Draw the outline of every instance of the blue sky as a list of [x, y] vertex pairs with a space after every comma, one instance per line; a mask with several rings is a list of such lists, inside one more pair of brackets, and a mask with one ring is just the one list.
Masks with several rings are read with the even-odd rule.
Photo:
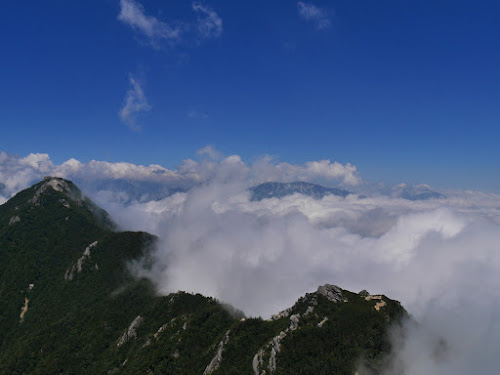
[[140, 164], [158, 163], [171, 168], [209, 143], [226, 154], [239, 154], [248, 161], [267, 153], [285, 162], [303, 163], [309, 160], [329, 159], [356, 165], [363, 178], [391, 182], [429, 183], [442, 188], [469, 188], [500, 192], [500, 37], [500, 4], [492, 1], [386, 1], [230, 1], [214, 0], [200, 3], [185, 1], [121, 0], [50, 1], [6, 1], [0, 15], [0, 123], [1, 127], [0, 150], [23, 156], [31, 152], [46, 152], [58, 163], [73, 157], [79, 160], [125, 161]]

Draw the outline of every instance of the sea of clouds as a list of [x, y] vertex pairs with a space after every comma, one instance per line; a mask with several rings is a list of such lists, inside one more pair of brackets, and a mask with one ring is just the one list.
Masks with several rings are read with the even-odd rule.
[[[161, 294], [182, 290], [213, 296], [243, 310], [247, 315], [267, 317], [291, 305], [303, 294], [315, 290], [319, 284], [332, 283], [353, 291], [364, 289], [400, 300], [419, 325], [408, 324], [404, 338], [395, 331], [396, 352], [387, 373], [426, 374], [471, 374], [480, 369], [494, 371], [500, 339], [500, 195], [469, 191], [446, 191], [446, 198], [414, 201], [395, 197], [391, 189], [363, 181], [355, 166], [324, 160], [295, 165], [264, 157], [251, 164], [245, 163], [238, 155], [224, 156], [208, 146], [200, 152], [196, 160], [186, 159], [173, 171], [158, 165], [145, 166], [97, 161], [82, 163], [73, 158], [56, 166], [47, 154], [33, 154], [23, 157], [0, 153], [0, 203], [45, 175], [55, 175], [73, 180], [97, 203], [107, 210], [123, 229], [146, 230], [159, 236], [159, 243], [152, 256], [152, 267], [144, 268], [139, 261], [131, 266], [134, 273], [152, 279]], [[300, 194], [251, 202], [248, 187], [267, 181], [298, 181], [323, 182], [355, 192], [345, 198], [331, 195], [318, 200]], [[435, 348], [441, 338], [447, 342], [441, 354], [437, 356]]]

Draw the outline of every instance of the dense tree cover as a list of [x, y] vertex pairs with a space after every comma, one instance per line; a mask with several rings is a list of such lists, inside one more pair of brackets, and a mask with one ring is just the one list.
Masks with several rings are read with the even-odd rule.
[[[388, 327], [406, 313], [400, 305], [384, 296], [387, 305], [378, 311], [374, 309], [375, 301], [366, 301], [363, 295], [342, 291], [348, 302], [335, 303], [316, 293], [308, 295], [297, 302], [285, 316], [269, 321], [258, 318], [244, 319], [242, 313], [211, 298], [180, 292], [166, 296], [158, 296], [149, 281], [134, 278], [129, 271], [130, 262], [143, 256], [154, 246], [155, 237], [146, 233], [116, 232], [107, 214], [81, 195], [78, 189], [69, 181], [59, 180], [67, 189], [42, 189], [46, 180], [18, 194], [0, 207], [0, 374], [202, 374], [218, 350], [219, 344], [229, 331], [222, 353], [222, 361], [213, 374], [253, 374], [252, 361], [260, 349], [263, 354], [263, 364], [260, 369], [269, 372], [270, 342], [282, 332], [286, 332], [276, 357], [276, 374], [353, 374], [357, 362], [362, 360], [374, 369], [390, 349], [387, 333]], [[290, 330], [290, 317], [300, 313], [298, 328]], [[319, 328], [318, 323], [326, 317], [327, 321]], [[26, 305], [27, 309], [21, 319], [21, 312]], [[96, 241], [93, 245], [85, 256], [86, 249]]]

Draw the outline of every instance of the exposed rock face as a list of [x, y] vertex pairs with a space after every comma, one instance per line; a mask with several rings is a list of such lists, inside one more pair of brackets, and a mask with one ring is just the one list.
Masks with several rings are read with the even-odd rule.
[[280, 345], [281, 341], [285, 338], [289, 329], [286, 330], [281, 332], [280, 333], [279, 335], [274, 337], [270, 344], [271, 348], [268, 368], [271, 373], [275, 371], [276, 371], [276, 356], [280, 351], [281, 346]]
[[376, 303], [375, 308], [378, 311], [382, 308], [386, 306], [387, 305], [385, 301], [383, 301]]
[[[298, 313], [290, 316], [290, 325], [283, 331], [282, 331], [276, 336], [263, 348], [259, 350], [253, 359], [252, 364], [255, 375], [265, 375], [267, 370], [261, 370], [264, 363], [264, 355], [267, 348], [269, 351], [269, 358], [268, 369], [270, 373], [275, 372], [277, 367], [276, 358], [281, 349], [281, 341], [286, 337], [289, 332], [294, 331], [298, 329], [301, 316], [302, 315]], [[288, 317], [292, 309], [289, 308], [274, 316], [273, 319], [276, 320], [280, 318]], [[305, 317], [313, 313], [315, 307], [310, 305], [307, 308], [303, 316]], [[317, 303], [313, 294], [310, 302], [314, 305]]]
[[49, 187], [58, 192], [64, 192], [68, 194], [68, 195], [72, 195], [72, 191], [68, 183], [64, 180], [60, 178], [52, 177], [44, 177], [44, 183], [37, 190], [32, 198], [28, 202], [39, 206], [41, 196], [47, 192]]
[[64, 199], [60, 199], [59, 201], [64, 207], [69, 208], [71, 207], [69, 203]]
[[343, 295], [341, 289], [337, 286], [329, 284], [325, 284], [325, 285], [318, 287], [317, 293], [318, 293], [324, 296], [329, 300], [336, 303], [341, 302], [347, 302], [347, 300]]
[[220, 364], [222, 361], [222, 355], [224, 347], [224, 345], [228, 343], [229, 341], [229, 337], [230, 331], [228, 330], [225, 335], [223, 339], [219, 342], [218, 348], [216, 354], [211, 361], [209, 365], [208, 365], [203, 373], [203, 375], [208, 375], [212, 373], [214, 371], [219, 368]]
[[374, 307], [377, 311], [386, 306], [388, 304], [383, 300], [383, 296], [381, 295], [369, 295], [365, 297], [365, 300], [368, 301], [374, 300], [377, 301]]
[[374, 300], [382, 300], [382, 295], [369, 295], [365, 297], [366, 302], [367, 301]]
[[16, 215], [12, 217], [11, 218], [9, 222], [9, 226], [10, 226], [18, 222], [20, 222], [21, 219], [20, 218], [18, 215]]
[[[91, 254], [91, 249], [95, 247], [98, 243], [98, 241], [96, 241], [91, 244], [85, 249], [83, 254], [77, 261], [77, 262], [68, 269], [67, 270], [64, 276], [65, 280], [72, 280], [74, 277], [75, 273], [81, 273], [84, 264], [87, 258], [89, 258]], [[96, 264], [94, 268], [94, 269], [98, 270], [98, 266]]]
[[173, 323], [175, 320], [175, 318], [170, 321], [171, 322], [166, 323], [159, 328], [155, 334], [154, 332], [154, 338], [157, 339], [158, 339], [159, 335], [167, 328], [169, 324]]
[[254, 374], [255, 375], [260, 375], [260, 367], [264, 366], [263, 365], [263, 361], [264, 351], [263, 349], [260, 349], [256, 355], [254, 357], [252, 363]]
[[290, 317], [290, 325], [289, 329], [292, 330], [292, 331], [297, 329], [298, 327], [299, 322], [300, 318], [300, 314], [295, 314]]
[[322, 321], [317, 324], [317, 325], [320, 329], [328, 320], [328, 317], [325, 317]]
[[118, 347], [122, 346], [123, 345], [132, 339], [136, 338], [137, 336], [136, 329], [142, 324], [143, 320], [143, 319], [139, 314], [134, 320], [118, 341], [117, 346]]
[[288, 308], [282, 311], [277, 314], [272, 315], [271, 320], [278, 320], [282, 318], [287, 317], [290, 315], [291, 309], [292, 308]]

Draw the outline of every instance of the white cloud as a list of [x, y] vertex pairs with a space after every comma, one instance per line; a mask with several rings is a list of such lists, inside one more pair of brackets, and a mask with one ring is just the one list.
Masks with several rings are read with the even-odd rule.
[[222, 158], [222, 153], [220, 152], [211, 145], [207, 145], [197, 151], [197, 154], [201, 156], [205, 156], [209, 158], [214, 160], [218, 160]]
[[[301, 180], [312, 181], [319, 179], [333, 183], [353, 184], [360, 181], [356, 167], [348, 163], [344, 165], [326, 160], [296, 165], [285, 163], [276, 163], [266, 156], [252, 164], [247, 164], [237, 155], [225, 156], [211, 145], [198, 150], [199, 161], [185, 159], [174, 171], [158, 165], [145, 166], [122, 162], [114, 163], [93, 160], [85, 164], [73, 158], [59, 165], [55, 165], [47, 154], [31, 154], [25, 157], [15, 157], [4, 152], [0, 153], [0, 182], [5, 186], [5, 198], [26, 187], [47, 175], [54, 175], [75, 180], [76, 183], [95, 192], [97, 185], [102, 190], [105, 184], [107, 190], [116, 188], [112, 181], [126, 181], [130, 189], [137, 192], [132, 196], [136, 198], [142, 189], [149, 192], [156, 191], [155, 197], [160, 198], [169, 192], [187, 189], [200, 183], [215, 180], [223, 181], [238, 176], [243, 190], [252, 185], [267, 181], [290, 181]], [[131, 76], [131, 87], [127, 95], [125, 107], [120, 113], [124, 120], [131, 121], [140, 108], [149, 108], [143, 92], [136, 80]]]
[[0, 183], [3, 187], [0, 192], [5, 198], [9, 198], [13, 194], [20, 190], [29, 186], [34, 181], [42, 178], [46, 175], [51, 173], [55, 166], [50, 159], [49, 154], [39, 153], [32, 153], [25, 157], [17, 157], [2, 151], [0, 154]]
[[121, 162], [113, 163], [94, 160], [84, 164], [74, 159], [70, 159], [54, 169], [55, 173], [62, 176], [85, 176], [86, 178], [117, 179], [129, 179], [138, 180], [161, 181], [165, 178], [176, 176], [176, 173], [159, 165], [152, 164], [148, 166], [138, 165], [130, 163]]
[[192, 9], [199, 14], [201, 14], [197, 21], [197, 29], [201, 38], [207, 39], [212, 38], [217, 38], [222, 35], [223, 29], [223, 24], [222, 20], [214, 10], [207, 6], [203, 5], [199, 2], [192, 2]]
[[317, 29], [320, 30], [329, 28], [331, 26], [331, 22], [327, 11], [318, 7], [311, 3], [307, 3], [300, 1], [296, 3], [299, 15], [299, 16], [308, 21], [314, 22]]
[[153, 197], [163, 197], [179, 190], [185, 190], [200, 182], [199, 176], [168, 169], [162, 166], [154, 164], [147, 166], [122, 162], [114, 163], [94, 160], [84, 163], [72, 158], [59, 165], [53, 163], [48, 154], [34, 153], [24, 157], [15, 156], [4, 152], [0, 152], [0, 195], [5, 199], [37, 182], [47, 175], [62, 177], [72, 180], [91, 196], [98, 196], [99, 191], [111, 191], [115, 194], [126, 193], [130, 195], [130, 199], [137, 199], [142, 196], [146, 199]]
[[120, 12], [118, 16], [118, 19], [129, 26], [137, 32], [146, 37], [151, 45], [156, 48], [158, 48], [161, 41], [178, 41], [181, 36], [181, 32], [180, 28], [175, 28], [153, 16], [146, 15], [143, 6], [139, 3], [133, 0], [120, 0]]
[[304, 172], [305, 176], [311, 176], [324, 178], [328, 179], [337, 178], [342, 178], [344, 183], [348, 185], [354, 185], [359, 184], [360, 180], [357, 174], [357, 168], [349, 163], [343, 165], [337, 162], [331, 163], [331, 160], [322, 160], [320, 161], [307, 162], [305, 165], [305, 170]]
[[125, 102], [123, 108], [119, 111], [119, 115], [122, 121], [128, 125], [130, 129], [137, 131], [141, 130], [141, 126], [136, 123], [136, 114], [143, 112], [147, 112], [151, 110], [151, 106], [149, 104], [139, 81], [131, 75], [129, 77], [130, 88], [127, 91], [125, 98]]
[[349, 163], [343, 164], [327, 160], [313, 161], [307, 162], [303, 165], [294, 165], [285, 162], [277, 163], [273, 163], [271, 159], [267, 157], [259, 160], [253, 165], [256, 175], [261, 179], [268, 181], [276, 181], [277, 176], [279, 176], [279, 181], [287, 182], [299, 180], [309, 181], [320, 180], [335, 180], [343, 184], [352, 186], [357, 185], [361, 182], [356, 166]]

